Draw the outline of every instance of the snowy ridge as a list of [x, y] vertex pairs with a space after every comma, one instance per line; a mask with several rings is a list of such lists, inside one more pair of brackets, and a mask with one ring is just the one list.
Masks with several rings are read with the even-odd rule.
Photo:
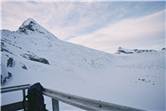
[[[153, 111], [164, 111], [164, 73], [166, 70], [164, 62], [165, 57], [165, 53], [164, 49], [161, 51], [153, 51], [142, 53], [134, 53], [129, 55], [131, 56], [120, 54], [110, 54], [100, 51], [95, 50], [81, 46], [65, 42], [60, 40], [41, 26], [35, 21], [32, 19], [28, 19], [23, 23], [17, 31], [1, 30], [1, 53], [2, 57], [1, 64], [2, 67], [1, 82], [5, 86], [16, 85], [39, 82], [46, 87], [68, 93], [85, 97], [128, 106], [134, 107], [139, 109], [143, 109]], [[2, 96], [2, 104], [10, 103], [12, 101], [11, 97], [7, 96]], [[69, 110], [70, 107], [63, 106], [63, 110]]]

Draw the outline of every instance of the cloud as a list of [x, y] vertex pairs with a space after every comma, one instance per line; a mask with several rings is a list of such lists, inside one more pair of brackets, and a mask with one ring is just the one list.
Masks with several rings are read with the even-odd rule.
[[[93, 8], [91, 7], [92, 3], [90, 2], [81, 3], [69, 2], [20, 2], [16, 1], [18, 2], [3, 2], [2, 5], [2, 28], [13, 30], [17, 30], [17, 29], [23, 21], [30, 17], [30, 18], [34, 18], [37, 22], [56, 35], [60, 37], [60, 39], [63, 39], [68, 38], [72, 36], [76, 36], [80, 31], [81, 30], [86, 28], [90, 26], [96, 22], [94, 20], [88, 16], [85, 15], [87, 10], [93, 12]], [[84, 10], [85, 8], [85, 12]]]
[[114, 50], [118, 48], [116, 47], [123, 46], [129, 48], [159, 48], [164, 47], [165, 44], [164, 39], [165, 41], [165, 37], [164, 33], [166, 30], [164, 26], [166, 25], [165, 18], [166, 10], [164, 10], [147, 16], [145, 16], [138, 18], [131, 18], [122, 20], [114, 24], [110, 24], [110, 25], [99, 30], [95, 32], [84, 36], [80, 36], [75, 38], [70, 39], [69, 41], [75, 43], [79, 44], [96, 49], [101, 50], [108, 52], [116, 51]]
[[[91, 2], [59, 2], [61, 1], [55, 2], [51, 1], [45, 2], [41, 0], [34, 0], [21, 2], [17, 1], [8, 0], [1, 3], [2, 9], [0, 14], [2, 19], [1, 25], [1, 29], [17, 30], [24, 20], [28, 18], [33, 18], [40, 24], [59, 38], [63, 40], [69, 41], [87, 46], [101, 50], [108, 51], [108, 52], [115, 48], [117, 48], [119, 45], [128, 47], [131, 46], [150, 46], [152, 45], [158, 47], [160, 46], [159, 43], [162, 43], [163, 37], [163, 22], [164, 17], [161, 17], [164, 15], [162, 11], [165, 7], [163, 2]], [[150, 42], [144, 42], [145, 39]], [[140, 42], [134, 42], [138, 40]]]
[[161, 10], [165, 7], [164, 6], [163, 2], [108, 2], [68, 2], [59, 2], [61, 1], [56, 2], [52, 0], [45, 2], [41, 0], [32, 0], [30, 1], [24, 0], [24, 2], [19, 2], [19, 0], [14, 1], [10, 0], [7, 0], [7, 2], [3, 1], [1, 7], [2, 5], [2, 28], [13, 30], [16, 30], [22, 22], [28, 18], [33, 18], [51, 32], [58, 36], [61, 39], [66, 40], [76, 36], [84, 35], [90, 33], [91, 33], [111, 23], [117, 22], [121, 20], [122, 19], [130, 17], [137, 17], [153, 13], [157, 11]]

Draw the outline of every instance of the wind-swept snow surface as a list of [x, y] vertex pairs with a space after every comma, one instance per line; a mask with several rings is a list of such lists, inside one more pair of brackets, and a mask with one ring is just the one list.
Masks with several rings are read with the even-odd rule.
[[[1, 30], [1, 52], [2, 58], [1, 63], [2, 67], [1, 82], [4, 85], [1, 87], [24, 84], [28, 83], [32, 84], [36, 82], [40, 82], [45, 87], [63, 92], [77, 95], [109, 102], [133, 107], [151, 111], [164, 111], [164, 87], [165, 89], [164, 82], [165, 74], [166, 70], [164, 62], [165, 54], [165, 50], [159, 51], [146, 51], [142, 53], [122, 54], [110, 54], [73, 44], [65, 42], [60, 40], [52, 34], [39, 25], [37, 22], [32, 19], [26, 20], [17, 31]], [[2, 104], [6, 104], [12, 101], [12, 97], [7, 94], [2, 94]], [[62, 107], [63, 110], [67, 107]]]

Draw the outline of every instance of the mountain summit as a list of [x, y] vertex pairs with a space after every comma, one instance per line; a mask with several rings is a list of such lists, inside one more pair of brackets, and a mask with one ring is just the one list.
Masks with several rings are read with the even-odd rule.
[[45, 33], [45, 34], [49, 32], [40, 25], [33, 19], [31, 18], [27, 18], [29, 19], [25, 20], [19, 28], [18, 31], [21, 32], [27, 33], [32, 32], [34, 32]]

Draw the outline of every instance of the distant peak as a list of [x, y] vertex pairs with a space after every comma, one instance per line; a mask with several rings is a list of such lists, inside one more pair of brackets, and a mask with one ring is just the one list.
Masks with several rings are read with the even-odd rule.
[[49, 32], [35, 21], [34, 19], [30, 18], [28, 18], [28, 19], [24, 21], [17, 31], [22, 33], [27, 34], [38, 33], [43, 34], [47, 36], [51, 36], [55, 38], [56, 38], [53, 34]]
[[32, 24], [37, 24], [37, 23], [34, 19], [30, 18], [26, 19], [28, 20], [25, 20], [21, 26], [26, 26]]
[[41, 26], [33, 19], [31, 18], [29, 18], [23, 22], [21, 26], [20, 26], [18, 31], [20, 32], [29, 33], [27, 32], [31, 32], [34, 31], [32, 32], [38, 31], [36, 32], [44, 33], [48, 31], [46, 30]]
[[152, 49], [127, 49], [120, 47], [119, 46], [117, 53], [118, 54], [122, 54], [120, 53], [127, 54], [139, 53], [143, 53], [154, 52], [158, 52], [156, 50]]

